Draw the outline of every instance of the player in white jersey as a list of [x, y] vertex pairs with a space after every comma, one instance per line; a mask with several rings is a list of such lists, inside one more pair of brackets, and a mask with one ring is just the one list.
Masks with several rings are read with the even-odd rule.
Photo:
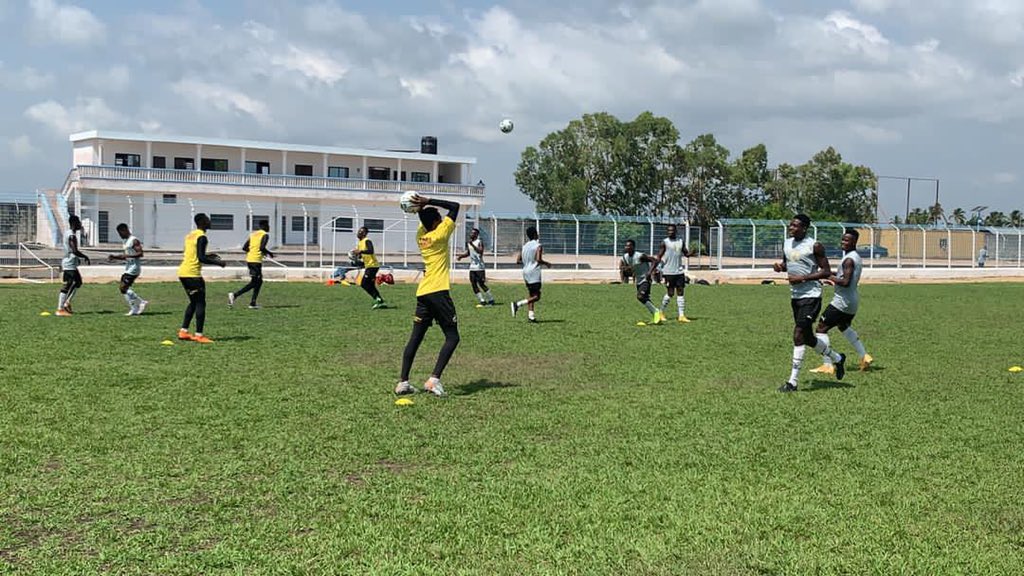
[[811, 346], [820, 353], [832, 358], [836, 366], [835, 375], [838, 380], [842, 380], [845, 374], [845, 356], [832, 351], [827, 334], [815, 335], [813, 328], [815, 319], [821, 310], [821, 280], [831, 277], [831, 269], [822, 244], [806, 236], [811, 221], [807, 215], [797, 214], [788, 225], [789, 238], [784, 242], [784, 259], [772, 267], [777, 272], [786, 272], [791, 289], [791, 306], [794, 318], [792, 369], [790, 377], [784, 385], [777, 389], [781, 392], [793, 392], [797, 390], [797, 382], [807, 345]]
[[[839, 273], [831, 276], [827, 281], [835, 286], [834, 298], [822, 315], [816, 330], [819, 339], [833, 327], [837, 327], [854, 347], [860, 357], [859, 366], [861, 371], [867, 371], [874, 359], [866, 351], [857, 332], [850, 326], [859, 308], [859, 281], [863, 267], [861, 258], [857, 251], [858, 231], [854, 229], [847, 229], [841, 240], [841, 245], [844, 255], [840, 265]], [[823, 365], [810, 371], [816, 373], [832, 374], [836, 371], [830, 357], [826, 356]]]
[[473, 228], [465, 245], [465, 252], [457, 254], [457, 260], [470, 257], [469, 278], [473, 291], [478, 300], [477, 308], [495, 305], [495, 300], [486, 283], [486, 267], [483, 257], [485, 250], [483, 242], [479, 237], [480, 233], [479, 228]]
[[[625, 250], [621, 260], [623, 265], [629, 268], [636, 282], [636, 297], [639, 302], [644, 305], [652, 315], [651, 324], [662, 324], [662, 315], [660, 311], [650, 300], [650, 293], [654, 269], [658, 262], [657, 258], [635, 251], [635, 240], [630, 239], [625, 242]], [[647, 326], [648, 322], [637, 322], [637, 326]]]
[[691, 322], [685, 315], [685, 302], [684, 291], [686, 278], [684, 272], [683, 257], [688, 258], [690, 254], [687, 247], [682, 239], [677, 238], [677, 226], [671, 223], [667, 228], [667, 236], [663, 241], [657, 259], [661, 265], [661, 271], [668, 293], [663, 297], [659, 312], [661, 319], [665, 319], [664, 311], [671, 300], [672, 295], [676, 297], [678, 318], [678, 322], [683, 323]]
[[537, 229], [532, 226], [527, 228], [526, 233], [528, 241], [523, 246], [517, 258], [517, 264], [523, 265], [523, 276], [528, 292], [528, 298], [510, 303], [513, 318], [517, 315], [518, 309], [524, 305], [528, 307], [528, 318], [530, 322], [536, 322], [535, 305], [541, 298], [542, 279], [541, 266], [550, 268], [551, 264], [543, 259], [543, 248], [540, 243]]
[[123, 243], [122, 253], [109, 255], [108, 259], [112, 261], [123, 261], [125, 265], [124, 272], [120, 278], [119, 289], [129, 306], [129, 312], [125, 315], [130, 316], [143, 314], [149, 302], [137, 295], [133, 288], [133, 284], [141, 273], [141, 265], [140, 261], [144, 254], [141, 242], [131, 232], [127, 224], [121, 223], [115, 228]]
[[82, 278], [78, 269], [81, 259], [87, 264], [91, 264], [90, 258], [79, 250], [77, 233], [83, 230], [82, 224], [78, 215], [71, 215], [68, 219], [69, 229], [64, 235], [63, 244], [64, 252], [61, 264], [63, 285], [60, 292], [56, 316], [72, 316], [71, 301], [82, 284]]

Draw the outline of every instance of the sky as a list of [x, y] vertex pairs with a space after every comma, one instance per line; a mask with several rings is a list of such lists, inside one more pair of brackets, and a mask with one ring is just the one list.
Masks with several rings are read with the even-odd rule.
[[[1021, 146], [1024, 135], [1024, 2], [1017, 0], [662, 0], [568, 2], [560, 0], [377, 0], [372, 2], [204, 0], [153, 2], [0, 0], [0, 192], [10, 194], [60, 186], [71, 164], [70, 132], [95, 129], [371, 148], [416, 148], [424, 134], [438, 137], [440, 153], [477, 157], [472, 176], [487, 183], [487, 211], [529, 213], [534, 205], [515, 188], [513, 175], [523, 149], [586, 113], [609, 112], [626, 121], [647, 110], [672, 120], [686, 141], [709, 131], [734, 154], [762, 142], [768, 147], [770, 164], [804, 162], [826, 146], [834, 146], [848, 162], [867, 165], [881, 175], [939, 179], [942, 206], [1010, 211], [1023, 208]], [[882, 219], [905, 211], [906, 181], [887, 177], [879, 183]], [[911, 207], [933, 203], [935, 182], [913, 181]], [[516, 129], [506, 136], [497, 129], [502, 117], [514, 119]]]

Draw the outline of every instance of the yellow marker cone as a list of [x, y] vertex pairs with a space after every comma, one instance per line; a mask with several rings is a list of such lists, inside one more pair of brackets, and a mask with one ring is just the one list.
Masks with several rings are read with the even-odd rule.
[[162, 344], [160, 345], [169, 346], [173, 346], [174, 344], [174, 342], [168, 339], [166, 339], [160, 343]]
[[408, 398], [400, 398], [395, 401], [395, 405], [402, 406], [406, 406], [415, 404], [413, 400]]
[[1016, 365], [1009, 368], [1008, 371], [1012, 373], [1019, 373], [1023, 371], [1024, 371], [1024, 367], [1018, 366], [1020, 365]]
[[51, 316], [51, 313], [48, 311], [42, 311], [40, 314], [40, 316]]

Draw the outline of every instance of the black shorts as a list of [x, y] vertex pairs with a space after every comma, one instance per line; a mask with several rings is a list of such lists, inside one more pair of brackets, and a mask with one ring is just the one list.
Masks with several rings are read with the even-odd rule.
[[542, 285], [541, 281], [536, 283], [526, 283], [527, 290], [530, 297], [536, 296], [540, 296], [541, 292]]
[[134, 283], [138, 277], [138, 275], [134, 275], [125, 273], [121, 276], [120, 280], [120, 284], [126, 287], [131, 287]]
[[471, 283], [480, 284], [486, 284], [486, 274], [485, 270], [472, 270], [469, 272], [469, 276]]
[[64, 270], [62, 273], [62, 279], [64, 283], [82, 283], [82, 278], [79, 271], [76, 269], [74, 270]]
[[451, 326], [457, 326], [457, 317], [455, 307], [448, 290], [417, 296], [417, 304], [413, 322], [429, 326], [435, 321], [443, 328]]
[[813, 298], [806, 298], [792, 299], [791, 303], [795, 325], [804, 328], [811, 328], [821, 310], [821, 297], [815, 297]]
[[828, 327], [837, 327], [841, 330], [846, 330], [851, 325], [855, 315], [841, 311], [830, 304], [825, 310], [821, 317], [820, 322]]
[[262, 277], [262, 263], [255, 263], [247, 262], [248, 270], [251, 278], [255, 278]]
[[186, 292], [190, 296], [195, 293], [205, 293], [205, 280], [201, 277], [178, 277], [181, 283]]
[[680, 274], [676, 275], [665, 275], [663, 276], [665, 284], [669, 288], [676, 288], [680, 290], [685, 289], [686, 278], [684, 274]]
[[651, 285], [651, 281], [646, 278], [641, 278], [636, 285], [637, 296], [638, 300], [644, 302], [648, 301], [650, 297]]

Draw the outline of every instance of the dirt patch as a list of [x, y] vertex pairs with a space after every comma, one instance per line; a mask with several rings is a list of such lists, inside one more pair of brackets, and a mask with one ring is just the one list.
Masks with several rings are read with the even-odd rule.
[[63, 468], [63, 464], [58, 460], [54, 459], [50, 459], [42, 466], [43, 470], [47, 472], [53, 472], [61, 470]]
[[557, 378], [577, 362], [579, 355], [570, 353], [550, 354], [505, 354], [490, 356], [475, 354], [461, 354], [457, 352], [452, 362], [453, 366], [457, 366], [459, 371], [470, 374], [485, 373], [492, 381], [504, 383], [504, 385], [491, 387], [504, 387], [513, 386], [528, 381], [545, 381]]

